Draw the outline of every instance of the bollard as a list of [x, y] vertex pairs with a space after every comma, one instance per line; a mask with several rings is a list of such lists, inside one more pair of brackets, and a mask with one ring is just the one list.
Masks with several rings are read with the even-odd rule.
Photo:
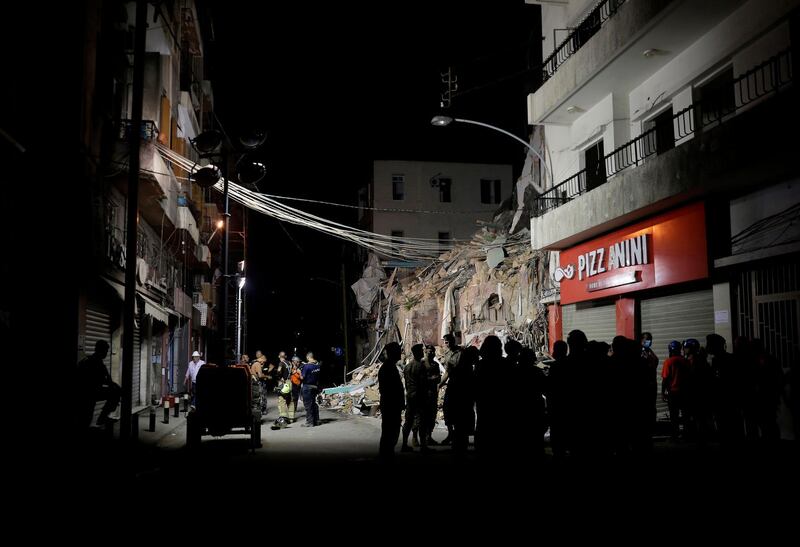
[[179, 417], [180, 415], [180, 407], [179, 403], [176, 398], [174, 405], [174, 412], [173, 416], [175, 417]]
[[169, 399], [165, 399], [163, 405], [164, 403], [164, 417], [163, 421], [164, 425], [169, 423]]
[[151, 432], [155, 432], [156, 430], [156, 411], [154, 406], [151, 406], [150, 410], [149, 419], [149, 429], [147, 429]]
[[188, 413], [189, 407], [189, 398], [188, 394], [186, 394], [183, 396], [184, 408], [184, 412]]
[[131, 428], [131, 435], [130, 437], [132, 441], [137, 441], [139, 437], [139, 414], [137, 413], [132, 415]]

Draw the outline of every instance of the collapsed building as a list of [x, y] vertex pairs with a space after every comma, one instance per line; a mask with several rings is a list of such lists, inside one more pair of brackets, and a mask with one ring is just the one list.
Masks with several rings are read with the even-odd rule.
[[480, 346], [487, 336], [494, 335], [504, 340], [513, 339], [544, 356], [548, 351], [546, 307], [542, 297], [550, 291], [550, 252], [530, 249], [530, 232], [524, 226], [511, 233], [521, 215], [508, 206], [516, 201], [512, 198], [495, 216], [492, 222], [484, 224], [469, 242], [457, 244], [428, 265], [405, 274], [396, 268], [389, 274], [381, 268], [378, 255], [370, 254], [361, 279], [352, 285], [359, 305], [367, 314], [368, 336], [360, 352], [361, 365], [349, 373], [351, 379], [348, 384], [323, 390], [323, 405], [351, 413], [375, 415], [378, 411], [379, 393], [377, 377], [381, 349], [389, 342], [399, 342], [405, 359], [411, 356], [411, 346], [420, 343], [439, 346], [442, 336], [451, 332], [461, 346]]

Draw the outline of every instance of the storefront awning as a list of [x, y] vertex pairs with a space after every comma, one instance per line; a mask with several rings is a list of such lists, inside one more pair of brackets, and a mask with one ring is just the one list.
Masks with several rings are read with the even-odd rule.
[[168, 315], [164, 308], [148, 297], [140, 293], [136, 293], [143, 299], [145, 305], [144, 309], [144, 313], [165, 324], [168, 324]]
[[[144, 313], [163, 323], [168, 324], [168, 310], [150, 298], [137, 291], [136, 295], [144, 301]], [[104, 277], [102, 279], [117, 293], [121, 301], [125, 301], [125, 289], [124, 285], [120, 283]], [[142, 310], [139, 306], [137, 301], [137, 311]]]

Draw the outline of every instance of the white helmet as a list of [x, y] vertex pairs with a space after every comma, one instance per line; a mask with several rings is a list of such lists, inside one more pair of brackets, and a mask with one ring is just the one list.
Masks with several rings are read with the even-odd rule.
[[199, 357], [201, 356], [199, 352], [198, 351], [194, 351], [192, 354], [192, 357]]

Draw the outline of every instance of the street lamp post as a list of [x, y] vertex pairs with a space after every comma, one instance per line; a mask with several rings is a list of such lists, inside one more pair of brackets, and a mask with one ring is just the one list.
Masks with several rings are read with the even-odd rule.
[[541, 154], [527, 142], [513, 134], [505, 130], [487, 123], [467, 119], [457, 118], [441, 115], [432, 117], [431, 124], [438, 127], [442, 127], [447, 126], [454, 122], [476, 125], [494, 130], [504, 134], [518, 141], [531, 151], [538, 157], [551, 179], [551, 184], [553, 184], [553, 175]]
[[[220, 306], [220, 317], [222, 322], [221, 351], [220, 366], [227, 366], [230, 338], [229, 333], [228, 306], [231, 275], [229, 271], [229, 253], [230, 211], [229, 182], [227, 174], [228, 154], [233, 145], [230, 141], [224, 144], [222, 134], [214, 129], [202, 133], [190, 141], [192, 145], [198, 152], [201, 159], [208, 159], [213, 163], [192, 172], [191, 178], [199, 185], [204, 188], [212, 187], [222, 180], [223, 184], [223, 240], [222, 244], [223, 282], [223, 294]], [[236, 169], [237, 179], [240, 184], [258, 190], [256, 185], [266, 174], [266, 168], [262, 163], [253, 161], [245, 153], [237, 161]], [[266, 133], [260, 130], [255, 130], [240, 138], [241, 146], [247, 151], [251, 151], [261, 146], [266, 140]], [[237, 341], [236, 351], [238, 355], [239, 347]]]
[[237, 310], [237, 323], [236, 328], [237, 332], [236, 337], [236, 352], [237, 358], [242, 355], [241, 346], [242, 320], [242, 291], [246, 283], [246, 277], [240, 277], [238, 283]]

